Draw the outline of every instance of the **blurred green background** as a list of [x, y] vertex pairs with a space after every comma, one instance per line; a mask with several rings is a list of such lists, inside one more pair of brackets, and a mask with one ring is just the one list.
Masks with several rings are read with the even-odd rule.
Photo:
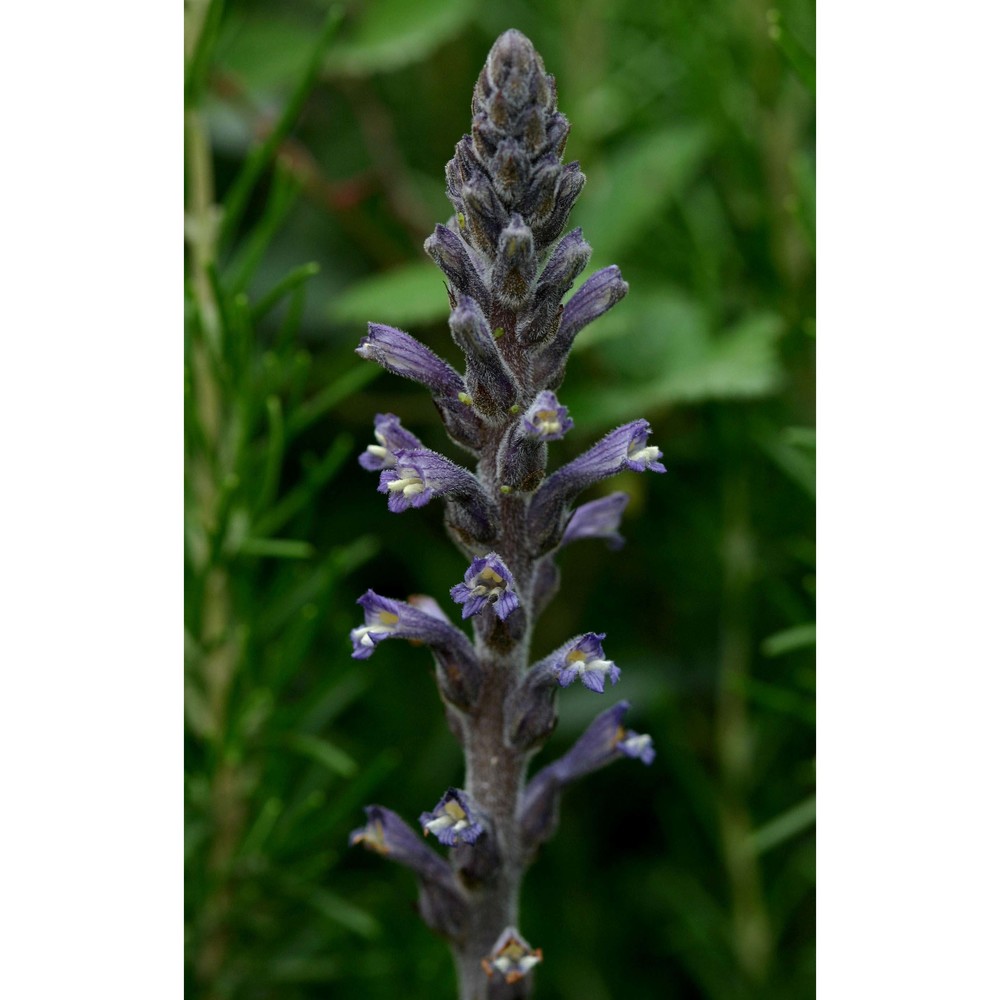
[[201, 998], [446, 997], [455, 994], [450, 954], [413, 913], [417, 889], [409, 872], [346, 845], [366, 802], [381, 802], [412, 821], [462, 778], [461, 758], [444, 722], [426, 651], [392, 642], [366, 663], [351, 660], [347, 632], [361, 620], [353, 601], [369, 587], [392, 598], [427, 592], [444, 604], [466, 565], [443, 537], [440, 505], [394, 517], [354, 458], [370, 440], [373, 414], [392, 411], [426, 442], [457, 459], [426, 394], [352, 354], [370, 318], [405, 328], [455, 363], [442, 278], [421, 252], [424, 238], [449, 215], [443, 168], [468, 125], [472, 87], [494, 37], [510, 26], [528, 34], [558, 82], [560, 107], [573, 125], [567, 149], [589, 178], [572, 218], [595, 249], [589, 272], [616, 262], [631, 285], [629, 297], [580, 336], [561, 395], [577, 427], [551, 450], [551, 467], [566, 461], [619, 421], [647, 417], [669, 475], [621, 477], [605, 487], [631, 491], [622, 552], [582, 542], [561, 555], [563, 589], [538, 623], [538, 657], [579, 631], [602, 631], [623, 680], [603, 701], [576, 685], [562, 694], [561, 725], [537, 765], [562, 752], [598, 710], [620, 697], [631, 700], [630, 725], [653, 735], [659, 754], [651, 769], [622, 762], [568, 792], [560, 829], [526, 879], [520, 929], [543, 953], [537, 998], [800, 998], [813, 995], [815, 971], [815, 567], [814, 6], [811, 0], [677, 0], [640, 5], [620, 0], [490, 4], [476, 0], [382, 0], [349, 4], [188, 1], [186, 17], [186, 959], [188, 995]]

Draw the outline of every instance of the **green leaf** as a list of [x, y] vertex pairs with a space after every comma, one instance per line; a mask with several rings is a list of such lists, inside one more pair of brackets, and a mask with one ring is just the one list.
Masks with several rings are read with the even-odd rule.
[[303, 559], [310, 559], [314, 554], [314, 548], [310, 543], [299, 540], [247, 537], [242, 542], [239, 548], [239, 554], [245, 556], [254, 556], [278, 558]]
[[761, 645], [761, 650], [765, 656], [774, 657], [782, 654], [811, 646], [816, 646], [816, 626], [814, 622], [793, 627], [774, 634], [767, 638]]
[[744, 683], [743, 688], [748, 699], [765, 709], [787, 715], [814, 727], [816, 719], [815, 699], [798, 691], [751, 678]]
[[326, 453], [320, 461], [306, 470], [298, 486], [285, 495], [275, 506], [261, 515], [254, 525], [254, 535], [259, 538], [267, 538], [280, 529], [297, 513], [305, 507], [325, 484], [335, 475], [352, 449], [353, 441], [349, 435], [341, 434], [335, 439]]
[[[232, 238], [241, 219], [254, 186], [294, 124], [321, 70], [323, 57], [342, 18], [342, 13], [335, 7], [331, 7], [319, 32], [311, 37], [310, 53], [304, 67], [300, 67], [293, 92], [269, 135], [247, 158], [225, 196], [219, 242], [226, 243]], [[295, 48], [297, 54], [303, 50]]]
[[257, 271], [268, 249], [298, 198], [302, 183], [286, 169], [280, 166], [275, 172], [267, 194], [266, 205], [259, 221], [254, 224], [226, 269], [227, 280], [234, 291], [245, 292], [252, 278]]
[[[580, 428], [600, 427], [674, 405], [700, 403], [706, 400], [757, 398], [778, 390], [782, 373], [776, 345], [785, 325], [777, 316], [767, 313], [753, 314], [724, 332], [712, 333], [705, 310], [675, 293], [657, 293], [626, 300], [600, 324], [607, 324], [603, 330], [595, 323], [595, 334], [579, 338], [579, 349], [598, 346], [602, 361], [618, 375], [610, 374], [597, 392], [593, 384], [574, 389], [570, 379], [565, 400]], [[605, 346], [614, 337], [616, 344]]]
[[[373, 363], [359, 363], [351, 365], [343, 375], [297, 408], [288, 421], [288, 435], [290, 439], [300, 433], [317, 419], [329, 413], [332, 408], [379, 376], [383, 370]], [[347, 437], [347, 450], [353, 445], [353, 441]]]
[[240, 851], [241, 856], [251, 855], [259, 852], [262, 848], [273, 828], [283, 809], [283, 803], [276, 797], [271, 797], [264, 804], [247, 833]]
[[198, 102], [205, 84], [218, 40], [224, 5], [223, 0], [202, 0], [202, 2], [189, 4], [186, 11], [187, 20], [185, 24], [186, 47], [189, 43], [190, 33], [194, 33], [195, 41], [185, 67], [185, 107], [192, 107]]
[[358, 17], [348, 27], [343, 38], [331, 50], [326, 60], [326, 71], [341, 75], [360, 76], [389, 72], [422, 60], [461, 31], [475, 12], [476, 0], [421, 0], [420, 4], [407, 0], [379, 0], [361, 5]]
[[725, 909], [705, 888], [705, 883], [690, 872], [663, 865], [651, 874], [645, 890], [669, 916], [666, 930], [676, 949], [677, 958], [699, 983], [704, 995], [715, 1000], [725, 1000], [735, 995], [732, 988], [733, 972], [729, 942], [731, 933]]
[[588, 184], [574, 214], [574, 224], [582, 226], [584, 233], [605, 259], [613, 260], [661, 223], [663, 207], [673, 198], [681, 194], [704, 159], [709, 147], [709, 133], [704, 127], [688, 125], [670, 127], [643, 137], [609, 156], [599, 171], [588, 172]]
[[308, 18], [296, 17], [274, 5], [263, 11], [245, 11], [231, 18], [218, 45], [218, 60], [225, 74], [235, 77], [259, 99], [263, 93], [287, 93], [299, 76], [303, 63], [303, 53], [308, 53], [316, 45], [316, 26]]
[[770, 36], [780, 51], [795, 75], [810, 94], [816, 95], [816, 56], [805, 47], [781, 22], [780, 12], [773, 7], [768, 13]]
[[319, 265], [314, 262], [310, 262], [293, 269], [253, 306], [252, 315], [255, 322], [265, 315], [284, 298], [293, 293], [311, 278], [318, 274], [320, 270]]
[[782, 433], [782, 437], [789, 445], [815, 451], [816, 447], [816, 432], [815, 428], [807, 427], [786, 427]]
[[780, 434], [758, 435], [757, 440], [761, 447], [777, 466], [811, 498], [816, 497], [816, 471], [815, 434], [813, 430], [811, 440], [807, 437], [803, 437], [803, 428], [786, 430]]
[[184, 690], [184, 702], [185, 720], [191, 732], [198, 738], [207, 742], [215, 738], [218, 727], [207, 698], [200, 688], [186, 680]]
[[324, 560], [309, 573], [305, 580], [283, 593], [280, 599], [266, 609], [262, 609], [255, 623], [259, 642], [271, 638], [295, 615], [307, 604], [317, 599], [338, 580], [368, 560], [378, 549], [378, 540], [371, 536], [361, 536], [345, 546], [332, 550]]
[[260, 477], [260, 483], [255, 504], [255, 512], [261, 512], [273, 503], [278, 489], [282, 462], [284, 455], [284, 425], [280, 399], [274, 395], [270, 395], [264, 400], [268, 426], [264, 470]]
[[304, 896], [305, 901], [329, 919], [362, 937], [370, 940], [376, 938], [381, 932], [380, 924], [371, 915], [331, 892], [315, 887]]
[[751, 837], [754, 848], [758, 854], [762, 854], [813, 826], [816, 819], [816, 798], [812, 797], [782, 814], [754, 832]]
[[371, 321], [384, 323], [404, 328], [423, 325], [445, 319], [449, 313], [449, 304], [442, 274], [432, 262], [419, 261], [357, 282], [338, 296], [331, 306], [330, 313], [332, 321], [349, 325], [361, 325]]
[[332, 744], [318, 737], [308, 734], [297, 734], [290, 739], [289, 743], [291, 747], [308, 756], [337, 776], [347, 778], [353, 777], [357, 773], [358, 765], [348, 754]]
[[797, 151], [791, 161], [791, 170], [796, 192], [790, 207], [804, 229], [814, 250], [816, 242], [816, 165], [814, 155], [803, 151]]

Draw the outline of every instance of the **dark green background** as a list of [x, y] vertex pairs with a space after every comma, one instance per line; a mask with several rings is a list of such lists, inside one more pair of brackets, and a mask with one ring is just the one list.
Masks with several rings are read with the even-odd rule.
[[[801, 998], [814, 992], [814, 666], [814, 11], [812, 2], [482, 3], [477, 0], [391, 0], [349, 5], [324, 41], [325, 3], [297, 2], [211, 4], [187, 75], [187, 232], [205, 234], [206, 258], [188, 250], [186, 884], [188, 995], [202, 998], [447, 997], [455, 992], [448, 950], [412, 914], [416, 890], [410, 873], [346, 845], [366, 802], [380, 802], [412, 821], [462, 776], [460, 756], [445, 726], [425, 650], [390, 642], [367, 663], [351, 660], [347, 632], [361, 620], [353, 601], [369, 587], [392, 598], [427, 592], [444, 604], [466, 565], [444, 539], [439, 505], [394, 516], [354, 457], [370, 441], [373, 414], [393, 411], [429, 445], [463, 461], [443, 435], [428, 396], [352, 354], [369, 318], [402, 326], [457, 364], [445, 323], [448, 302], [440, 275], [423, 256], [422, 241], [449, 213], [443, 167], [468, 124], [472, 86], [495, 36], [512, 25], [530, 36], [558, 84], [560, 106], [573, 125], [567, 149], [589, 178], [572, 218], [595, 249], [590, 270], [617, 262], [632, 292], [580, 337], [561, 393], [577, 428], [551, 451], [551, 466], [567, 461], [617, 422], [646, 416], [669, 474], [621, 477], [606, 488], [630, 491], [622, 552], [583, 542], [562, 553], [563, 588], [537, 627], [538, 657], [579, 631], [607, 632], [606, 650], [622, 669], [621, 684], [601, 698], [577, 685], [563, 693], [560, 728], [539, 761], [560, 754], [596, 712], [621, 696], [631, 701], [630, 725], [652, 734], [659, 754], [652, 768], [624, 761], [569, 791], [559, 831], [525, 881], [521, 930], [546, 956], [536, 975], [538, 998]], [[195, 193], [198, 151], [215, 176], [210, 198]], [[297, 273], [269, 299], [288, 273], [315, 261], [318, 274]], [[281, 119], [298, 86], [302, 110]], [[211, 201], [222, 204], [221, 228], [212, 229]], [[279, 125], [273, 156], [259, 145]]]

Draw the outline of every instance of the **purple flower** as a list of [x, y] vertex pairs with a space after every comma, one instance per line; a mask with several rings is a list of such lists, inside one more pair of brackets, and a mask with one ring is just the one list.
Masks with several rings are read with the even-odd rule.
[[662, 455], [659, 449], [646, 443], [650, 432], [650, 425], [646, 420], [640, 419], [619, 427], [605, 435], [598, 443], [574, 460], [552, 474], [539, 492], [539, 500], [543, 492], [562, 495], [564, 499], [570, 499], [586, 488], [604, 479], [626, 470], [641, 471], [647, 469], [661, 474], [667, 470], [658, 460]]
[[522, 418], [522, 428], [525, 435], [546, 442], [562, 439], [574, 425], [566, 407], [561, 405], [553, 392], [544, 389], [536, 398]]
[[466, 295], [459, 295], [449, 318], [449, 327], [456, 344], [467, 354], [485, 358], [499, 358], [497, 344], [481, 306], [474, 298]]
[[[436, 679], [450, 729], [466, 751], [467, 786], [489, 809], [484, 812], [463, 789], [449, 788], [433, 810], [420, 814], [420, 826], [451, 850], [446, 862], [393, 813], [379, 806], [367, 807], [367, 822], [350, 839], [413, 868], [421, 879], [420, 913], [452, 943], [463, 991], [508, 997], [530, 993], [530, 973], [543, 956], [514, 927], [521, 874], [537, 848], [555, 829], [561, 795], [569, 783], [623, 756], [651, 763], [655, 756], [650, 737], [624, 728], [625, 701], [599, 714], [567, 752], [523, 783], [526, 763], [556, 729], [558, 692], [577, 680], [597, 694], [618, 683], [622, 672], [603, 652], [604, 633], [578, 634], [526, 671], [522, 668], [536, 617], [558, 588], [557, 549], [579, 538], [600, 538], [621, 546], [620, 522], [629, 494], [617, 492], [572, 509], [582, 491], [626, 470], [665, 472], [645, 419], [622, 425], [547, 478], [548, 442], [564, 439], [574, 423], [555, 395], [576, 335], [629, 291], [617, 266], [601, 269], [570, 293], [590, 261], [591, 250], [578, 228], [564, 235], [568, 215], [586, 180], [578, 163], [562, 163], [570, 123], [557, 110], [555, 85], [528, 38], [510, 29], [493, 46], [473, 92], [472, 123], [446, 168], [447, 193], [455, 214], [426, 240], [425, 248], [446, 277], [451, 335], [466, 360], [461, 374], [412, 335], [372, 322], [356, 353], [429, 388], [449, 437], [476, 458], [476, 473], [425, 447], [393, 414], [377, 414], [374, 441], [358, 459], [363, 468], [380, 473], [378, 487], [394, 513], [442, 499], [446, 532], [469, 562], [462, 581], [449, 590], [464, 620], [475, 616], [475, 645], [427, 595], [396, 601], [369, 591], [360, 599], [365, 621], [351, 632], [354, 658], [366, 660], [387, 637], [427, 645], [436, 665]], [[482, 955], [498, 926], [509, 922], [488, 955]], [[499, 550], [519, 573], [516, 582]]]
[[652, 745], [652, 738], [647, 734], [639, 734], [632, 730], [627, 730], [617, 745], [617, 749], [626, 756], [639, 759], [648, 766], [652, 763], [655, 757], [655, 751]]
[[564, 308], [557, 336], [567, 349], [579, 331], [609, 310], [627, 294], [629, 286], [622, 278], [620, 270], [615, 264], [598, 271], [589, 277], [569, 300]]
[[637, 743], [626, 745], [627, 740], [637, 738], [632, 731], [624, 729], [622, 722], [629, 707], [628, 701], [622, 701], [599, 714], [569, 751], [537, 776], [548, 770], [562, 787], [606, 765], [621, 756], [640, 757], [647, 765], [654, 758], [647, 752], [652, 750], [651, 744], [634, 753]]
[[477, 270], [473, 259], [463, 241], [456, 233], [444, 226], [437, 224], [433, 235], [425, 241], [424, 249], [446, 276], [455, 292], [473, 297], [485, 306], [489, 305], [489, 297], [482, 279]]
[[522, 418], [511, 425], [502, 439], [497, 458], [497, 469], [501, 483], [512, 490], [523, 492], [533, 492], [544, 478], [547, 455], [546, 443], [563, 437], [573, 425], [566, 408], [560, 405], [554, 394], [549, 391], [542, 391], [535, 399]]
[[457, 399], [459, 394], [465, 390], [464, 382], [456, 371], [427, 347], [405, 332], [383, 324], [369, 323], [367, 335], [362, 339], [355, 353], [363, 358], [375, 361], [394, 374], [416, 381], [424, 385], [437, 395], [450, 399]]
[[560, 304], [564, 295], [588, 263], [591, 255], [591, 247], [583, 237], [581, 228], [576, 228], [566, 235], [555, 248], [537, 283], [529, 317], [518, 331], [518, 338], [527, 343], [537, 343], [551, 336], [558, 326]]
[[374, 852], [402, 864], [415, 872], [420, 882], [419, 912], [428, 926], [449, 937], [460, 933], [468, 920], [468, 903], [447, 861], [426, 845], [395, 812], [378, 805], [369, 805], [365, 809], [367, 824], [349, 834], [350, 845], [361, 845]]
[[488, 606], [492, 606], [500, 619], [505, 620], [520, 604], [514, 589], [513, 576], [498, 554], [492, 552], [485, 556], [474, 559], [465, 574], [464, 581], [451, 588], [450, 594], [456, 602], [462, 605], [462, 616], [463, 620], [480, 613]]
[[388, 505], [391, 512], [398, 513], [414, 507], [422, 507], [438, 496], [474, 497], [480, 499], [482, 504], [488, 503], [479, 482], [473, 474], [430, 449], [405, 449], [396, 453], [396, 463], [394, 467], [385, 469], [381, 472], [378, 491], [388, 495]]
[[359, 464], [368, 471], [379, 471], [396, 466], [395, 452], [405, 449], [422, 449], [422, 444], [417, 437], [402, 427], [399, 418], [393, 414], [376, 414], [374, 423], [376, 444], [367, 446], [366, 451], [359, 456]]
[[424, 878], [449, 885], [453, 880], [451, 868], [443, 858], [428, 847], [402, 819], [393, 811], [378, 805], [370, 805], [365, 808], [367, 822], [364, 826], [353, 831], [348, 838], [351, 846], [360, 844], [370, 850], [405, 865], [415, 871]]
[[516, 211], [511, 217], [509, 225], [500, 233], [496, 260], [491, 275], [491, 291], [500, 304], [510, 309], [519, 309], [532, 293], [537, 269], [532, 232]]
[[449, 703], [466, 711], [477, 703], [482, 682], [482, 670], [470, 640], [450, 622], [433, 599], [419, 596], [405, 602], [382, 597], [370, 589], [358, 602], [365, 611], [365, 624], [350, 631], [354, 648], [352, 658], [369, 659], [378, 643], [388, 638], [401, 638], [427, 645], [434, 657], [439, 690]]
[[562, 167], [557, 183], [554, 204], [543, 212], [537, 209], [528, 217], [535, 233], [536, 241], [540, 247], [545, 248], [559, 237], [565, 227], [570, 211], [578, 198], [586, 182], [586, 177], [581, 170], [578, 162], [574, 161]]
[[496, 242], [500, 232], [510, 218], [491, 182], [481, 169], [471, 168], [465, 177], [460, 194], [460, 199], [456, 207], [460, 228], [468, 228], [470, 237], [478, 250], [493, 259], [496, 254]]
[[366, 659], [370, 657], [379, 643], [388, 638], [402, 638], [423, 642], [433, 649], [466, 659], [474, 659], [474, 652], [466, 636], [454, 626], [434, 614], [428, 613], [408, 603], [383, 597], [370, 589], [356, 602], [364, 608], [365, 624], [352, 630], [350, 635], [354, 648], [351, 658]]
[[477, 410], [492, 417], [507, 417], [509, 408], [518, 398], [518, 386], [510, 370], [500, 354], [496, 339], [479, 304], [469, 296], [460, 295], [449, 319], [449, 326], [454, 340], [465, 353], [467, 361], [466, 382], [471, 400]]
[[452, 847], [459, 843], [473, 844], [484, 832], [483, 826], [476, 817], [475, 810], [465, 792], [455, 788], [449, 788], [432, 812], [423, 812], [420, 817], [420, 823], [426, 834], [432, 833], [444, 845]]
[[542, 349], [536, 361], [536, 367], [540, 383], [556, 389], [561, 382], [564, 374], [567, 357], [577, 334], [586, 326], [609, 310], [627, 294], [629, 286], [621, 277], [620, 269], [614, 264], [591, 275], [565, 305], [555, 335]]
[[585, 489], [601, 480], [626, 470], [641, 471], [646, 469], [663, 474], [667, 469], [657, 460], [663, 455], [656, 447], [646, 444], [651, 428], [646, 420], [637, 420], [612, 430], [594, 446], [574, 460], [555, 472], [544, 481], [531, 501], [528, 517], [529, 531], [533, 539], [535, 551], [542, 551], [558, 543], [562, 536], [565, 523], [566, 505]]
[[630, 499], [629, 494], [619, 491], [582, 505], [574, 511], [564, 530], [560, 546], [564, 546], [573, 541], [585, 538], [605, 538], [612, 549], [620, 549], [624, 543], [624, 539], [618, 532], [623, 511]]
[[499, 937], [489, 955], [483, 958], [482, 967], [490, 978], [497, 972], [507, 984], [514, 984], [528, 974], [535, 965], [542, 961], [542, 949], [532, 949], [528, 943], [513, 926], [506, 928]]
[[606, 634], [587, 633], [570, 641], [549, 657], [547, 660], [561, 687], [566, 687], [579, 677], [587, 688], [598, 693], [604, 693], [605, 677], [615, 686], [620, 678], [620, 669], [611, 661], [606, 659], [601, 643]]
[[522, 797], [519, 816], [526, 847], [529, 851], [549, 837], [555, 830], [560, 793], [570, 783], [603, 767], [621, 757], [636, 757], [648, 766], [655, 757], [650, 738], [624, 729], [622, 722], [629, 706], [628, 701], [622, 701], [599, 714], [567, 753], [537, 773], [526, 786]]

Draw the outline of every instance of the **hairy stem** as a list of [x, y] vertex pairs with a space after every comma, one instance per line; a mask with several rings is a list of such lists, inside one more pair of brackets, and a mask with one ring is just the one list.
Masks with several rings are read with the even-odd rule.
[[491, 817], [500, 861], [496, 875], [484, 884], [470, 888], [470, 915], [466, 937], [453, 944], [461, 1000], [529, 998], [533, 976], [509, 985], [498, 977], [486, 978], [481, 963], [505, 928], [518, 925], [520, 890], [525, 866], [517, 817], [529, 754], [508, 746], [504, 706], [510, 693], [527, 670], [533, 618], [530, 596], [536, 562], [526, 554], [523, 544], [526, 500], [520, 495], [502, 495], [495, 473], [503, 428], [493, 434], [480, 455], [480, 478], [501, 511], [501, 525], [495, 548], [513, 573], [525, 617], [523, 632], [512, 646], [507, 645], [505, 632], [490, 629], [492, 622], [476, 619], [476, 646], [484, 677], [480, 711], [467, 720], [464, 744], [466, 763], [465, 788]]

